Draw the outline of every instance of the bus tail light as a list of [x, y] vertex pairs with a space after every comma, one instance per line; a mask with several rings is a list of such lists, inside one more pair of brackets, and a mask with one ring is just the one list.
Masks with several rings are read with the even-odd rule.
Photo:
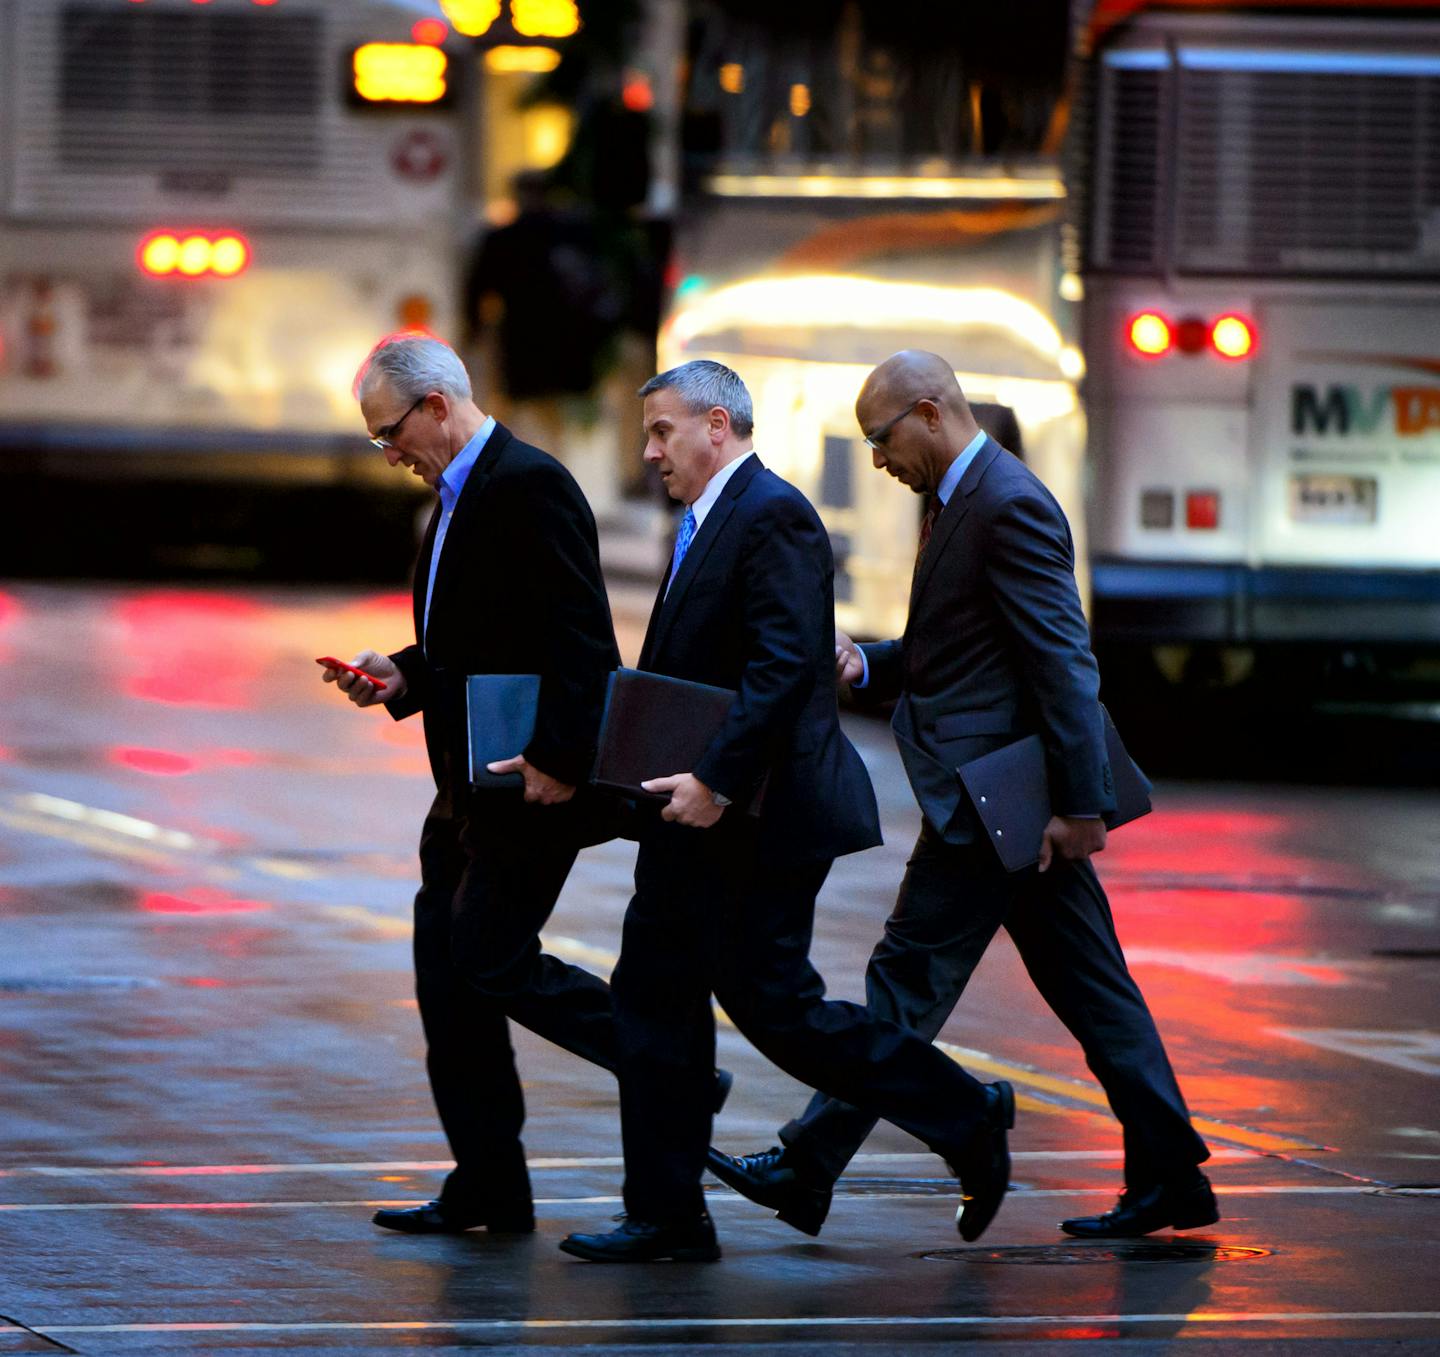
[[1253, 323], [1245, 317], [1234, 313], [1228, 313], [1215, 319], [1210, 328], [1209, 338], [1211, 346], [1218, 355], [1226, 359], [1239, 360], [1248, 358], [1253, 354], [1256, 338]]
[[1144, 357], [1160, 357], [1169, 352], [1174, 345], [1174, 334], [1169, 321], [1157, 312], [1146, 311], [1131, 317], [1127, 327], [1127, 339], [1133, 351]]
[[1192, 491], [1187, 491], [1185, 499], [1186, 525], [1189, 529], [1215, 530], [1219, 525], [1219, 493], [1215, 491]]
[[181, 276], [195, 279], [207, 275], [224, 278], [234, 277], [248, 266], [251, 256], [249, 242], [236, 233], [177, 232], [161, 230], [150, 234], [139, 244], [138, 259], [142, 271], [153, 277]]

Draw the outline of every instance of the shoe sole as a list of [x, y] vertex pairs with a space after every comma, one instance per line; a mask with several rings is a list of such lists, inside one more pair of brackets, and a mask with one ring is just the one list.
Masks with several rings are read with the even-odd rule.
[[[1006, 1173], [1007, 1185], [989, 1214], [977, 1222], [973, 1216], [966, 1223], [966, 1205], [963, 1201], [956, 1215], [956, 1228], [966, 1242], [976, 1242], [993, 1221], [1008, 1190], [1009, 1156], [1007, 1147], [1006, 1154]], [[1015, 1100], [1013, 1086], [1007, 1081], [996, 1081], [995, 1087], [999, 1098], [999, 1110], [1002, 1129], [1006, 1131], [1013, 1129], [1015, 1122]]]
[[818, 1236], [828, 1215], [830, 1204], [828, 1197], [823, 1201], [817, 1200], [803, 1204], [784, 1203], [764, 1193], [755, 1193], [748, 1179], [731, 1171], [723, 1162], [717, 1163], [718, 1153], [713, 1151], [707, 1162], [707, 1169], [717, 1180], [747, 1200], [775, 1212], [778, 1219], [808, 1236]]
[[571, 1244], [568, 1240], [562, 1240], [558, 1246], [563, 1253], [588, 1261], [613, 1264], [671, 1262], [686, 1263], [719, 1261], [723, 1255], [718, 1245], [711, 1248], [693, 1248], [677, 1249], [649, 1256], [639, 1257], [621, 1257], [607, 1252], [595, 1251]]
[[1157, 1224], [1148, 1230], [1072, 1229], [1069, 1222], [1061, 1222], [1058, 1228], [1071, 1237], [1087, 1239], [1122, 1238], [1141, 1238], [1161, 1230], [1184, 1230], [1200, 1228], [1217, 1224], [1221, 1218], [1218, 1209], [1212, 1205], [1192, 1212], [1181, 1213], [1171, 1220]]

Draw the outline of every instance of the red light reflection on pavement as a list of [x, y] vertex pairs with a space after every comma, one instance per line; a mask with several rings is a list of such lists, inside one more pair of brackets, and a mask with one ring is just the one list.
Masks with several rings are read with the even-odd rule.
[[226, 709], [247, 709], [257, 705], [256, 692], [270, 648], [263, 635], [264, 609], [253, 601], [233, 596], [195, 591], [160, 590], [142, 593], [118, 603], [115, 616], [120, 626], [121, 650], [134, 674], [125, 680], [124, 689], [129, 696], [161, 704]]
[[109, 761], [144, 773], [160, 776], [177, 776], [194, 772], [197, 766], [196, 761], [185, 756], [161, 750], [126, 746], [116, 746], [106, 751]]
[[[18, 601], [10, 594], [0, 590], [0, 633], [5, 632], [21, 619], [23, 611]], [[0, 663], [7, 663], [13, 658], [13, 650], [6, 640], [0, 637]]]
[[1314, 859], [1293, 855], [1276, 846], [1273, 841], [1299, 829], [1298, 824], [1285, 814], [1239, 809], [1159, 809], [1117, 831], [1100, 860], [1101, 866], [1117, 865], [1129, 871], [1162, 871], [1171, 875], [1292, 876], [1314, 872]]
[[147, 892], [140, 897], [139, 908], [147, 914], [209, 916], [269, 912], [273, 907], [266, 902], [231, 898], [209, 888], [199, 888], [184, 896], [158, 892]]

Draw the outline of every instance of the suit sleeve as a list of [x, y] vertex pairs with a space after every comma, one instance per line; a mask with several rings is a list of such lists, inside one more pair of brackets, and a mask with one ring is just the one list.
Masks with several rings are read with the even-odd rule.
[[602, 577], [594, 519], [577, 485], [560, 467], [535, 471], [523, 496], [517, 496], [514, 507], [524, 539], [533, 543], [534, 560], [515, 564], [533, 572], [535, 617], [530, 620], [541, 646], [541, 687], [534, 738], [522, 753], [533, 767], [574, 786], [587, 781], [593, 763], [608, 674], [620, 663], [608, 601]]
[[787, 740], [816, 682], [815, 655], [832, 651], [833, 618], [827, 605], [827, 577], [832, 568], [829, 543], [819, 522], [806, 506], [785, 498], [773, 500], [749, 525], [740, 559], [743, 601], [742, 621], [746, 662], [735, 700], [719, 733], [693, 769], [694, 775], [713, 790], [734, 800], [749, 795]]
[[425, 709], [433, 686], [432, 673], [419, 644], [412, 644], [388, 656], [400, 670], [406, 681], [406, 691], [398, 698], [385, 702], [386, 711], [397, 721], [405, 719]]
[[1089, 645], [1089, 634], [1075, 582], [1073, 546], [1068, 526], [1057, 505], [1033, 492], [1006, 499], [990, 524], [984, 561], [992, 595], [1012, 637], [1030, 689], [1038, 704], [1054, 810], [1061, 815], [1094, 815], [1114, 808], [1114, 799], [1099, 702], [1099, 672]]
[[897, 640], [862, 644], [859, 648], [863, 652], [868, 668], [868, 682], [864, 688], [853, 689], [857, 697], [869, 702], [881, 703], [898, 697], [903, 687], [903, 665], [902, 642]]

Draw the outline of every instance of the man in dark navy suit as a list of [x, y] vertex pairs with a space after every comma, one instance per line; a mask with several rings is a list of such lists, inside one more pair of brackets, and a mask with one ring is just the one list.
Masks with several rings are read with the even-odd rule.
[[[924, 821], [893, 912], [868, 966], [867, 994], [870, 1011], [932, 1038], [940, 1031], [996, 930], [1006, 927], [1041, 995], [1079, 1041], [1124, 1130], [1126, 1191], [1115, 1211], [1061, 1223], [1074, 1236], [1112, 1236], [1210, 1224], [1219, 1218], [1209, 1184], [1197, 1166], [1209, 1153], [1195, 1131], [1154, 1022], [1125, 964], [1105, 894], [1087, 858], [1105, 847], [1104, 813], [1115, 804], [1098, 697], [1099, 679], [1074, 579], [1073, 543], [1062, 510], [1038, 478], [978, 428], [949, 364], [934, 354], [906, 350], [877, 367], [864, 384], [855, 411], [876, 465], [928, 499], [904, 637], [862, 647], [837, 634], [836, 675], [877, 700], [898, 698], [892, 728]], [[821, 1093], [780, 1132], [781, 1147], [738, 1158], [712, 1152], [710, 1167], [722, 1180], [808, 1234], [818, 1234], [829, 1208], [832, 1186], [875, 1125], [873, 1113]], [[1044, 741], [1052, 805], [1038, 867], [1010, 875], [1002, 867], [955, 773], [958, 766], [1033, 733]]]
[[[697, 360], [660, 375], [642, 387], [647, 460], [657, 467], [671, 497], [687, 505], [644, 642], [641, 668], [738, 692], [722, 727], [693, 769], [657, 771], [646, 789], [670, 794], [669, 803], [641, 833], [635, 884], [612, 988], [619, 1046], [626, 1217], [618, 1230], [568, 1236], [563, 1250], [594, 1261], [714, 1260], [720, 1253], [700, 1189], [712, 1112], [713, 993], [736, 1026], [760, 1051], [789, 1073], [910, 1132], [943, 1156], [960, 1177], [965, 1199], [957, 1222], [965, 1239], [977, 1238], [997, 1210], [1008, 1184], [1007, 1128], [1014, 1119], [1010, 1085], [983, 1086], [923, 1039], [853, 1004], [824, 1000], [824, 983], [808, 960], [815, 901], [834, 858], [881, 842], [873, 790], [860, 758], [839, 728], [834, 689], [833, 562], [826, 532], [806, 498], [763, 466], [752, 450], [752, 401], [739, 377], [721, 364]], [[763, 782], [759, 815], [746, 814]]]
[[[616, 1062], [609, 991], [603, 980], [542, 951], [538, 938], [581, 845], [600, 837], [584, 786], [593, 758], [607, 677], [618, 661], [592, 514], [576, 482], [554, 458], [519, 439], [474, 404], [468, 373], [454, 352], [437, 340], [410, 334], [381, 341], [363, 369], [356, 390], [373, 441], [393, 468], [405, 467], [438, 492], [414, 578], [415, 643], [389, 656], [364, 650], [353, 663], [387, 684], [384, 690], [344, 670], [324, 671], [360, 707], [382, 702], [397, 721], [421, 712], [437, 792], [420, 840], [421, 885], [415, 901], [414, 960], [432, 1093], [456, 1162], [437, 1200], [422, 1206], [377, 1211], [375, 1224], [410, 1233], [454, 1233], [482, 1225], [496, 1233], [534, 1230], [531, 1190], [521, 1138], [525, 1106], [508, 1032], [507, 1015], [589, 1061], [614, 1070]], [[534, 737], [515, 757], [490, 767], [523, 775], [524, 790], [474, 790], [468, 777], [466, 675], [532, 672], [542, 677]]]

